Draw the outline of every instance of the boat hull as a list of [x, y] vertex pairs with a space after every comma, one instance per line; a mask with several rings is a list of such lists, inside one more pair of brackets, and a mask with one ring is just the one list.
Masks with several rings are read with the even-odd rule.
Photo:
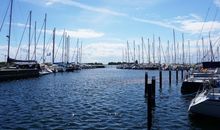
[[208, 99], [200, 103], [193, 105], [190, 106], [189, 111], [192, 113], [202, 115], [209, 116], [213, 117], [220, 118], [220, 111], [219, 113], [220, 107], [220, 101], [218, 100], [216, 100]]
[[0, 81], [6, 81], [11, 80], [22, 79], [27, 78], [38, 77], [39, 75], [39, 70], [37, 69], [3, 69], [1, 70], [0, 71]]
[[181, 88], [181, 93], [184, 94], [190, 94], [195, 93], [203, 86], [203, 82], [197, 82], [183, 81]]

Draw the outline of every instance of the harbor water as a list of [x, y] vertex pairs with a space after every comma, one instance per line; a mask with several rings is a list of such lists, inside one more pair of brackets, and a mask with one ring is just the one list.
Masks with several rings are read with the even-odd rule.
[[[40, 77], [0, 83], [0, 129], [83, 129], [148, 129], [147, 110], [147, 100], [144, 96], [144, 76], [146, 71], [142, 70], [120, 70], [113, 68], [105, 68], [103, 69], [99, 69], [83, 70], [75, 72], [57, 73]], [[152, 129], [220, 129], [220, 120], [206, 117], [192, 116], [188, 114], [188, 107], [193, 96], [184, 96], [180, 94], [181, 76], [179, 72], [180, 81], [176, 82], [175, 72], [172, 72], [172, 84], [169, 85], [168, 71], [163, 71], [163, 85], [161, 90], [159, 87], [158, 79], [159, 71], [148, 71], [149, 77], [156, 76], [156, 105], [153, 112]]]

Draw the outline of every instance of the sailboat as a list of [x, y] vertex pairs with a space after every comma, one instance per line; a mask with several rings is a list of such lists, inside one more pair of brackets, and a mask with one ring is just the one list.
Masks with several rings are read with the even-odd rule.
[[208, 116], [220, 118], [220, 89], [219, 87], [217, 88], [205, 89], [201, 92], [196, 95], [196, 96], [191, 102], [188, 110], [190, 113], [203, 115]]
[[4, 67], [0, 68], [0, 81], [4, 81], [8, 80], [19, 79], [23, 78], [38, 77], [39, 75], [39, 69], [40, 67], [37, 61], [31, 60], [18, 60], [10, 58], [10, 52], [11, 30], [12, 16], [13, 4], [13, 0], [11, 0], [10, 7], [10, 17], [9, 28], [9, 32], [7, 38], [8, 36], [8, 42], [7, 59], [7, 65]]

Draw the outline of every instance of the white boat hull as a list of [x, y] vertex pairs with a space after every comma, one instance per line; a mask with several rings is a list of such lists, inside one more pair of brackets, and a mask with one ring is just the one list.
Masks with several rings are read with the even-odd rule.
[[196, 97], [192, 100], [188, 111], [192, 113], [204, 115], [214, 117], [220, 118], [220, 93], [214, 93], [214, 95], [210, 94], [207, 95], [206, 91], [205, 91], [201, 93]]

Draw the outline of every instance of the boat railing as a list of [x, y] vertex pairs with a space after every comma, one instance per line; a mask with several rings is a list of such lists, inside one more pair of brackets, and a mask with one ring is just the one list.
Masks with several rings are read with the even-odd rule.
[[[201, 86], [197, 92], [195, 97], [192, 101], [194, 104], [196, 102], [196, 98], [198, 101], [199, 97], [198, 99], [199, 96], [200, 98], [201, 93], [205, 93], [203, 94], [206, 95], [210, 92], [209, 91], [212, 87], [211, 82], [210, 84], [210, 79], [209, 81], [205, 80], [203, 80], [203, 83], [202, 88]], [[204, 95], [201, 96], [202, 98], [203, 96]]]

